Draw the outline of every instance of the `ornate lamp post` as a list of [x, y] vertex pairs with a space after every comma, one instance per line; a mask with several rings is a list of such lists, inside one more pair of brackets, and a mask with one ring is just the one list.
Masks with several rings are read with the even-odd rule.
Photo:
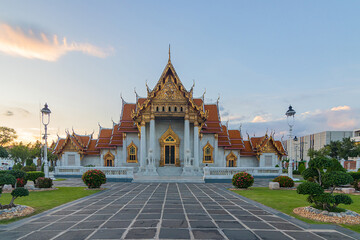
[[298, 162], [297, 158], [298, 154], [297, 156], [298, 150], [298, 139], [296, 135], [293, 140], [294, 141], [295, 151], [295, 159], [294, 161], [295, 165], [294, 167], [297, 171], [298, 169]]
[[289, 159], [288, 176], [291, 178], [293, 178], [293, 168], [292, 163], [293, 165], [292, 156], [292, 129], [294, 125], [294, 121], [295, 121], [294, 117], [296, 113], [292, 106], [290, 105], [288, 110], [287, 110], [285, 114], [287, 118], [287, 122], [289, 127], [289, 152], [288, 150]]
[[44, 141], [45, 139], [44, 150], [44, 167], [45, 177], [48, 178], [49, 178], [49, 168], [47, 156], [47, 125], [49, 124], [50, 120], [50, 114], [51, 112], [49, 108], [48, 107], [47, 103], [45, 103], [44, 108], [41, 109], [42, 117], [42, 122], [45, 128]]

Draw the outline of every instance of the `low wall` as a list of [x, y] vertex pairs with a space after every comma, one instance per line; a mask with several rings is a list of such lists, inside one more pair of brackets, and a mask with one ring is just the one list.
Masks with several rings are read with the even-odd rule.
[[58, 166], [56, 167], [55, 168], [55, 174], [54, 172], [55, 177], [60, 178], [62, 177], [67, 178], [81, 178], [82, 176], [86, 171], [95, 169], [104, 172], [106, 176], [108, 182], [130, 182], [134, 179], [133, 168], [131, 167], [93, 167], [71, 166]]
[[250, 174], [256, 178], [273, 178], [281, 175], [283, 170], [279, 167], [205, 167], [203, 168], [204, 172], [204, 179], [205, 183], [230, 183], [232, 179], [233, 175], [239, 172], [246, 172]]

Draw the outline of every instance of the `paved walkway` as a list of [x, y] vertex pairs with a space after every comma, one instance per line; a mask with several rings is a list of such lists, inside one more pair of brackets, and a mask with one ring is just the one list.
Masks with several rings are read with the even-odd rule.
[[[90, 239], [244, 239], [248, 240], [255, 239], [304, 239], [308, 240], [329, 239], [355, 239], [359, 237], [344, 229], [315, 229], [308, 225], [292, 218], [284, 217], [279, 217], [278, 212], [262, 206], [235, 194], [225, 189], [223, 184], [198, 184], [156, 183], [145, 184], [129, 183], [108, 183], [109, 190], [74, 202], [45, 213], [11, 225], [9, 229], [0, 231], [0, 239], [34, 239], [38, 240], [59, 239], [71, 240]], [[55, 183], [59, 186], [64, 184], [68, 181]], [[329, 228], [328, 225], [319, 225], [323, 228]]]

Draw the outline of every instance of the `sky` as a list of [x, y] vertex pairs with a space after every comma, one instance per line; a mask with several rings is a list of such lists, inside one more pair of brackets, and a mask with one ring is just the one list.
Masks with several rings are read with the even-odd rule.
[[260, 136], [273, 130], [278, 138], [287, 137], [288, 131], [285, 113], [291, 103], [296, 112], [294, 134], [298, 136], [329, 130], [353, 130], [360, 127], [360, 14], [360, 1], [354, 1], [148, 1], [0, 1], [0, 125], [14, 128], [18, 134], [18, 141], [33, 141], [40, 138], [40, 110], [46, 101], [52, 111], [49, 131], [51, 140], [64, 135], [66, 129], [82, 134], [94, 133], [96, 138], [99, 127], [112, 127], [112, 121], [119, 122], [121, 110], [121, 95], [128, 102], [135, 102], [135, 91], [141, 96], [146, 96], [146, 81], [150, 87], [155, 86], [168, 60], [168, 47], [171, 43], [171, 60], [184, 86], [189, 90], [195, 81], [194, 96], [201, 96], [206, 89], [205, 99], [207, 103], [214, 103], [220, 95], [220, 110], [223, 122], [229, 121], [229, 128], [239, 129], [240, 125], [243, 133]]

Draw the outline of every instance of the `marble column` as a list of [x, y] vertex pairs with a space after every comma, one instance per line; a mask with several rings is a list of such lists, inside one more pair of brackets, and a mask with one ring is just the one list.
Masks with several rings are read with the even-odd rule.
[[194, 123], [194, 167], [197, 168], [199, 167], [199, 130], [198, 123], [196, 120]]
[[218, 134], [215, 134], [214, 139], [215, 139], [214, 150], [213, 158], [215, 159], [213, 159], [216, 167], [217, 166], [225, 167], [226, 165], [223, 160], [221, 163], [221, 159], [218, 156]]
[[123, 147], [122, 154], [122, 158], [120, 166], [124, 164], [126, 164], [127, 160], [127, 146], [128, 146], [127, 142], [126, 133], [123, 133]]
[[153, 154], [155, 150], [155, 141], [156, 143], [155, 134], [155, 119], [153, 115], [150, 121], [150, 149], [152, 149]]
[[141, 129], [140, 146], [140, 169], [144, 169], [146, 166], [146, 128], [144, 120], [142, 123], [141, 121]]
[[184, 124], [184, 159], [186, 159], [191, 156], [187, 156], [187, 151], [190, 150], [190, 125], [189, 118], [188, 114], [186, 114]]

